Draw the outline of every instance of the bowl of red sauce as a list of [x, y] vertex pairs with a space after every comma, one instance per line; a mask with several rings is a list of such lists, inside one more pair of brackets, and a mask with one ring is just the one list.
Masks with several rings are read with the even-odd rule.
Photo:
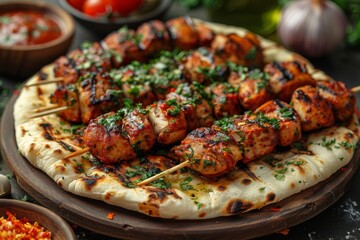
[[45, 65], [50, 63], [68, 50], [71, 44], [75, 30], [75, 24], [73, 18], [66, 12], [58, 6], [42, 1], [13, 1], [9, 0], [0, 2], [0, 74], [25, 77], [33, 74], [39, 70]]

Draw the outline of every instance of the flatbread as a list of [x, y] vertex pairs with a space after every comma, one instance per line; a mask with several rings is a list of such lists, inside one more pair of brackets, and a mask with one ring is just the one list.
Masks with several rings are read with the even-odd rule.
[[[129, 181], [129, 172], [140, 171], [137, 166], [152, 167], [158, 167], [163, 170], [169, 168], [175, 164], [171, 157], [159, 155], [149, 157], [145, 165], [141, 165], [142, 159], [120, 163], [116, 165], [100, 166], [86, 156], [80, 156], [64, 160], [63, 158], [73, 149], [79, 149], [79, 144], [68, 131], [72, 126], [54, 114], [29, 120], [28, 117], [34, 109], [49, 105], [49, 96], [55, 89], [54, 83], [38, 87], [24, 87], [21, 92], [14, 106], [14, 115], [17, 145], [20, 153], [35, 167], [43, 171], [61, 187], [65, 190], [77, 195], [100, 200], [112, 205], [136, 211], [154, 217], [181, 219], [203, 219], [238, 214], [263, 207], [269, 204], [278, 202], [292, 195], [310, 187], [328, 178], [338, 170], [348, 164], [352, 158], [359, 139], [360, 127], [356, 117], [346, 126], [335, 126], [309, 134], [303, 138], [301, 150], [294, 148], [285, 152], [274, 153], [252, 162], [246, 166], [239, 166], [229, 174], [218, 179], [210, 181], [188, 172], [177, 172], [166, 176], [166, 181], [171, 183], [171, 188], [161, 189], [151, 186], [133, 187]], [[290, 52], [283, 48], [280, 47], [266, 50], [265, 57], [266, 63], [273, 60], [282, 61], [300, 59], [306, 61], [296, 54]], [[217, 24], [208, 25], [217, 32], [245, 34], [246, 30]], [[49, 79], [53, 77], [53, 64], [43, 68], [41, 72], [48, 73]], [[275, 45], [271, 41], [260, 39], [264, 47]], [[327, 78], [324, 73], [319, 72], [312, 76], [317, 79]], [[39, 81], [38, 76], [34, 76], [27, 83], [33, 83]], [[309, 62], [308, 66], [310, 74], [314, 70]]]

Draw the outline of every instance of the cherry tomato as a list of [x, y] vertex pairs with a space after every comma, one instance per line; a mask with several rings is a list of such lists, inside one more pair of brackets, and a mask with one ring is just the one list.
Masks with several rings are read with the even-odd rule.
[[93, 16], [100, 16], [106, 14], [108, 14], [110, 10], [115, 16], [117, 15], [126, 16], [128, 15], [135, 10], [140, 7], [140, 6], [143, 2], [143, 0], [85, 0], [84, 4], [83, 5], [83, 12], [88, 15]]
[[118, 13], [123, 16], [127, 16], [128, 15], [135, 10], [140, 7], [140, 6], [143, 2], [143, 0], [107, 0], [107, 2], [111, 5], [112, 9], [113, 12]]
[[80, 11], [82, 11], [84, 3], [84, 0], [67, 0], [68, 3], [73, 7]]
[[88, 15], [96, 17], [96, 16], [100, 16], [106, 14], [110, 8], [109, 9], [108, 4], [106, 0], [85, 0], [83, 7], [83, 12]]

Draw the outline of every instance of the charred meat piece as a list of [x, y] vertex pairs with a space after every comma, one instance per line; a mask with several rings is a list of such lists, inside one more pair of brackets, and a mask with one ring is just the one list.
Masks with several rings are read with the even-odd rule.
[[139, 47], [143, 52], [143, 54], [147, 56], [158, 52], [162, 50], [170, 50], [171, 46], [171, 40], [168, 32], [166, 27], [164, 23], [158, 20], [154, 20], [149, 22], [144, 23], [137, 28], [136, 34], [142, 37], [139, 37]]
[[69, 108], [60, 112], [60, 116], [65, 119], [71, 122], [81, 122], [81, 115], [78, 96], [78, 92], [76, 88], [75, 88], [73, 84], [69, 84], [64, 85], [58, 85], [55, 91], [51, 94], [50, 99], [51, 104], [56, 104], [60, 106], [68, 106]]
[[183, 65], [185, 77], [192, 82], [197, 82], [207, 84], [211, 82], [225, 80], [227, 73], [227, 68], [223, 60], [212, 52], [210, 49], [204, 48], [200, 48], [195, 50], [189, 55], [187, 57]]
[[309, 85], [316, 86], [316, 82], [307, 72], [306, 66], [303, 62], [296, 61], [278, 62], [274, 61], [274, 62], [267, 64], [264, 68], [264, 72], [268, 74], [270, 78], [269, 83], [273, 92], [275, 93], [277, 98], [285, 102], [289, 102], [294, 91], [298, 88], [302, 86]]
[[272, 99], [273, 99], [274, 95], [271, 91], [269, 83], [269, 78], [268, 74], [262, 72], [257, 68], [250, 70], [248, 68], [237, 65], [230, 65], [231, 73], [229, 77], [228, 82], [233, 86], [238, 88], [238, 97], [242, 107], [249, 110], [253, 111], [264, 103]]
[[242, 109], [239, 102], [237, 94], [238, 90], [227, 83], [216, 83], [209, 86], [208, 89], [209, 92], [212, 97], [212, 103], [214, 116], [216, 119], [220, 119], [224, 117], [229, 117], [231, 116], [240, 114], [242, 111]]
[[184, 50], [188, 50], [197, 47], [199, 43], [198, 41], [199, 37], [193, 21], [190, 17], [186, 16], [187, 17], [181, 17], [172, 19], [167, 21], [166, 25], [169, 31], [173, 46]]
[[101, 161], [106, 164], [110, 164], [115, 163], [119, 161], [126, 160], [134, 159], [137, 155], [135, 151], [131, 145], [123, 132], [122, 125], [122, 116], [114, 112], [109, 112], [109, 113], [102, 115], [95, 119], [91, 120], [88, 126], [84, 131], [84, 135], [83, 139], [86, 144], [90, 149], [90, 153]]
[[240, 36], [232, 33], [227, 35], [221, 34], [217, 34], [213, 41], [211, 45], [211, 49], [219, 56], [226, 61], [230, 61], [236, 64], [242, 65], [250, 67], [262, 67], [263, 63], [263, 51], [260, 45], [260, 42], [256, 36], [252, 33], [248, 33], [244, 36]]
[[303, 131], [310, 131], [330, 126], [334, 124], [334, 116], [331, 105], [329, 102], [322, 98], [316, 88], [311, 86], [304, 86], [295, 90], [292, 96], [291, 101], [295, 110], [299, 115], [301, 120], [301, 127]]
[[152, 126], [148, 118], [148, 111], [140, 108], [134, 108], [136, 109], [131, 109], [124, 112], [124, 116], [122, 121], [122, 125], [123, 133], [126, 137], [132, 147], [133, 147], [137, 154], [150, 151], [154, 144], [156, 140], [156, 136]]
[[355, 106], [356, 102], [355, 96], [350, 90], [346, 88], [345, 84], [339, 81], [335, 81], [329, 80], [330, 81], [322, 80], [317, 82], [317, 86], [320, 96], [330, 103], [333, 109], [335, 119], [339, 121], [344, 121], [349, 119], [353, 114], [355, 110]]
[[215, 36], [215, 33], [208, 27], [204, 24], [198, 23], [200, 24], [196, 24], [195, 28], [198, 34], [198, 42], [199, 46], [208, 47], [210, 47], [213, 40]]
[[214, 122], [214, 118], [212, 113], [212, 109], [209, 103], [210, 98], [204, 91], [202, 88], [192, 85], [187, 84], [189, 83], [185, 83], [179, 85], [175, 91], [170, 93], [166, 95], [166, 100], [171, 100], [175, 99], [177, 104], [179, 104], [181, 110], [185, 115], [186, 120], [188, 128], [188, 132], [198, 127], [205, 127], [203, 126], [209, 127]]
[[247, 163], [252, 161], [260, 157], [270, 153], [274, 150], [278, 142], [279, 137], [277, 132], [279, 127], [278, 124], [278, 120], [274, 118], [268, 118], [261, 114], [250, 114], [252, 115], [241, 116], [237, 116], [230, 118], [225, 118], [218, 121], [212, 126], [212, 128], [225, 133], [237, 142], [238, 147], [242, 150], [243, 157], [242, 162]]
[[81, 118], [83, 123], [89, 123], [90, 120], [98, 116], [107, 112], [112, 111], [119, 109], [122, 105], [122, 99], [120, 96], [120, 91], [119, 87], [115, 84], [109, 75], [105, 73], [104, 74], [98, 73], [89, 73], [83, 77], [82, 81], [78, 83], [77, 87], [79, 94], [79, 101], [81, 113]]
[[101, 47], [99, 43], [96, 42], [92, 43], [86, 42], [81, 45], [81, 50], [76, 49], [72, 51], [65, 56], [61, 57], [55, 61], [54, 73], [55, 77], [60, 77], [64, 78], [64, 83], [67, 84], [76, 83], [80, 77], [84, 75], [90, 71], [95, 72], [103, 73], [109, 71], [112, 67], [110, 58], [112, 57]]
[[101, 45], [111, 54], [112, 58], [111, 57], [113, 67], [117, 68], [121, 66], [125, 65], [135, 60], [136, 61], [144, 62], [147, 59], [143, 52], [138, 45], [142, 37], [140, 34], [136, 34], [134, 30], [131, 30], [126, 27], [123, 27], [117, 31], [110, 34], [101, 42]]
[[173, 148], [173, 150], [182, 162], [189, 160], [190, 162], [190, 168], [195, 171], [206, 177], [211, 178], [219, 176], [234, 169], [237, 162], [242, 159], [242, 154], [240, 149], [234, 140], [222, 132], [209, 128], [198, 128], [193, 131], [182, 141], [180, 145]]
[[185, 116], [181, 109], [180, 105], [179, 105], [174, 98], [173, 100], [166, 100], [168, 101], [161, 100], [153, 104], [148, 107], [149, 113], [149, 119], [152, 125], [156, 135], [158, 143], [164, 145], [168, 145], [173, 144], [182, 140], [186, 136], [187, 132], [187, 124]]
[[266, 117], [279, 119], [279, 146], [288, 146], [295, 142], [300, 140], [302, 135], [301, 132], [301, 122], [300, 117], [294, 109], [293, 107], [288, 104], [277, 99], [266, 102], [266, 103], [261, 106], [257, 109], [254, 114], [263, 113]]

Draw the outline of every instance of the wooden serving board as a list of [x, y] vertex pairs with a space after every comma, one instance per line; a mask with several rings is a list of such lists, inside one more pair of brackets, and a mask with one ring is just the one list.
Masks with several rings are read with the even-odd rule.
[[[260, 210], [234, 216], [203, 220], [173, 220], [152, 218], [142, 214], [106, 204], [102, 202], [77, 196], [65, 191], [43, 172], [33, 167], [18, 151], [15, 138], [13, 111], [16, 96], [13, 96], [4, 111], [1, 126], [1, 147], [3, 157], [14, 174], [18, 183], [26, 192], [43, 205], [60, 215], [69, 221], [85, 228], [104, 235], [125, 239], [236, 239], [248, 239], [267, 235], [303, 222], [317, 215], [335, 202], [344, 194], [359, 166], [360, 150], [356, 150], [354, 157], [346, 167], [346, 172], [342, 168], [328, 179], [312, 187], [290, 197], [278, 203], [265, 207]], [[113, 220], [106, 219], [109, 212], [116, 213]], [[274, 206], [281, 211], [273, 211]]]

